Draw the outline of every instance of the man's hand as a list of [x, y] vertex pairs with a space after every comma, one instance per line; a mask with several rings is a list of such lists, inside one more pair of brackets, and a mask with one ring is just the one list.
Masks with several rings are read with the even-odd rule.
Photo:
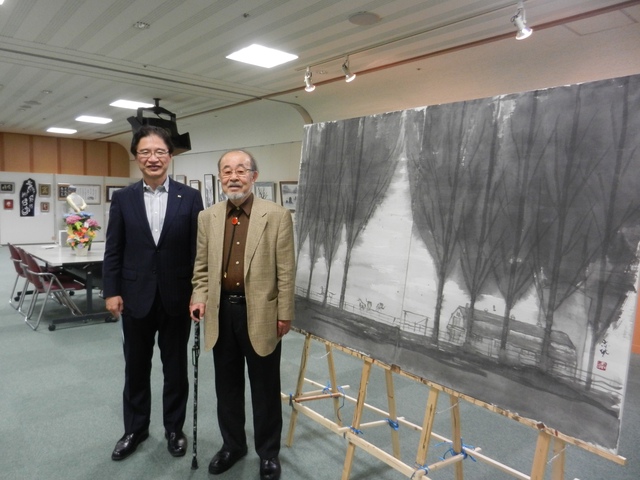
[[[192, 320], [196, 321], [194, 322], [199, 322], [201, 318], [203, 318], [205, 314], [206, 309], [206, 305], [203, 303], [192, 303], [194, 304], [190, 304], [189, 308]], [[198, 309], [199, 313], [198, 317], [195, 316], [194, 313]]]
[[106, 308], [111, 314], [116, 320], [121, 314], [123, 310], [123, 301], [121, 296], [113, 296], [105, 299]]
[[277, 334], [278, 338], [280, 338], [287, 334], [289, 332], [291, 325], [291, 321], [279, 320], [277, 322]]

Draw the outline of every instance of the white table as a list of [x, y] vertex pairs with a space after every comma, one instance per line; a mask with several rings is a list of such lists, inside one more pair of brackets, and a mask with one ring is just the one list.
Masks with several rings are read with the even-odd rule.
[[105, 242], [94, 242], [86, 255], [77, 255], [70, 247], [52, 244], [19, 245], [22, 249], [34, 257], [52, 267], [61, 267], [82, 280], [86, 289], [86, 310], [82, 316], [76, 316], [52, 320], [48, 329], [55, 330], [56, 323], [83, 322], [92, 319], [103, 319], [107, 321], [118, 321], [111, 317], [110, 313], [106, 311], [93, 312], [93, 299], [94, 277], [96, 272], [100, 272], [104, 258]]

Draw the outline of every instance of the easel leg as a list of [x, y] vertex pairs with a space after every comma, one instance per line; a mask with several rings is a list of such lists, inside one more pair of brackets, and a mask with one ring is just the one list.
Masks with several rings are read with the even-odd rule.
[[[385, 376], [387, 392], [388, 402], [389, 420], [395, 422], [397, 425], [397, 413], [394, 389], [393, 378], [391, 370], [385, 370]], [[394, 457], [400, 459], [400, 454], [399, 433], [394, 427], [391, 431], [392, 450]]]
[[[451, 413], [452, 439], [452, 446], [455, 452], [462, 452], [461, 426], [460, 422], [459, 399], [452, 395], [450, 395]], [[463, 462], [457, 462], [454, 467], [455, 469], [455, 476], [456, 480], [463, 480], [464, 476], [463, 471]]]
[[[352, 425], [352, 429], [359, 429], [362, 418], [363, 411], [366, 399], [366, 392], [372, 365], [372, 359], [366, 358], [363, 367], [358, 395]], [[356, 446], [351, 442], [349, 442], [342, 474], [342, 480], [348, 480], [351, 469]]]
[[[306, 334], [301, 356], [301, 360], [295, 395], [296, 397], [301, 396], [304, 385], [304, 379], [311, 341], [311, 337], [310, 334]], [[286, 444], [287, 447], [292, 447], [293, 439], [297, 418], [298, 413], [294, 408], [292, 410], [288, 434]]]
[[538, 436], [532, 469], [530, 477], [531, 480], [543, 480], [544, 478], [548, 455], [549, 449], [551, 442], [551, 435], [543, 431], [540, 431]]
[[430, 392], [429, 395], [419, 443], [416, 461], [417, 465], [424, 465], [426, 462], [433, 425], [436, 412], [438, 399], [439, 395], [439, 391], [434, 388], [430, 388]]
[[554, 441], [553, 454], [554, 454], [552, 467], [552, 471], [551, 476], [552, 480], [563, 480], [564, 478], [565, 457], [566, 447], [566, 442], [556, 437]]
[[[329, 343], [325, 343], [325, 347], [327, 354], [328, 367], [332, 393], [338, 393], [338, 389], [337, 378], [335, 373], [335, 369], [332, 349]], [[333, 397], [334, 412], [336, 423], [340, 426], [342, 426], [342, 422], [339, 415], [340, 403], [339, 397]]]

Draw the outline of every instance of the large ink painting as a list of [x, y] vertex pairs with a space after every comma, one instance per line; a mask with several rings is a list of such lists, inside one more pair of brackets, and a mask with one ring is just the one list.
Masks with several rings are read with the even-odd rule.
[[539, 422], [568, 435], [613, 452], [617, 450], [635, 314], [640, 228], [640, 75], [623, 78], [408, 110], [307, 126], [303, 146], [296, 220], [298, 265], [296, 291], [296, 327], [475, 398]]

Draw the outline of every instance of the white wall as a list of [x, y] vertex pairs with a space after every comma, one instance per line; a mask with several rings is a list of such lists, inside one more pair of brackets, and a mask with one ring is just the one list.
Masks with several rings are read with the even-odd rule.
[[[65, 230], [64, 215], [70, 211], [65, 200], [58, 200], [57, 184], [86, 185], [99, 185], [100, 197], [99, 202], [95, 204], [88, 204], [85, 211], [90, 212], [103, 228], [97, 235], [96, 241], [104, 241], [104, 231], [107, 223], [109, 204], [106, 200], [105, 185], [118, 185], [125, 186], [133, 180], [127, 178], [115, 177], [45, 174], [18, 172], [2, 172], [0, 176], [1, 182], [15, 182], [15, 192], [10, 194], [4, 193], [0, 194], [0, 200], [2, 204], [0, 212], [0, 244], [12, 243], [17, 244], [26, 244], [49, 243], [58, 241], [58, 230]], [[34, 213], [34, 217], [20, 217], [19, 202], [19, 193], [23, 183], [28, 178], [33, 178], [38, 186]], [[47, 184], [51, 185], [50, 196], [42, 198], [39, 194], [39, 184]], [[12, 210], [4, 210], [4, 199], [12, 199], [14, 205]], [[41, 206], [42, 202], [49, 202], [49, 212], [43, 212]]]
[[[174, 157], [170, 173], [174, 175], [186, 175], [188, 184], [190, 180], [199, 180], [202, 192], [205, 174], [213, 174], [217, 178], [217, 163], [220, 157], [225, 151], [238, 148], [246, 149], [252, 153], [256, 159], [260, 171], [258, 182], [276, 182], [276, 201], [280, 204], [279, 181], [298, 181], [298, 176], [304, 123], [300, 114], [289, 105], [280, 102], [260, 101], [240, 107], [178, 121], [178, 130], [180, 134], [189, 132], [193, 150]], [[137, 163], [133, 160], [130, 165], [130, 177], [141, 178]]]

